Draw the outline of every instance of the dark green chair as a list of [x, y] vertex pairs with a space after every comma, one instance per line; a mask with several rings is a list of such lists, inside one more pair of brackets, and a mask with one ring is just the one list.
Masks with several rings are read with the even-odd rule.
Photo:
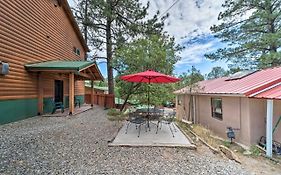
[[52, 99], [53, 111], [52, 109], [52, 114], [54, 114], [57, 109], [61, 109], [61, 113], [65, 112], [64, 111], [64, 107], [63, 102], [56, 102], [53, 100]]
[[81, 103], [80, 99], [79, 99], [75, 97], [74, 98], [74, 102], [75, 108], [78, 104], [79, 108], [81, 107]]

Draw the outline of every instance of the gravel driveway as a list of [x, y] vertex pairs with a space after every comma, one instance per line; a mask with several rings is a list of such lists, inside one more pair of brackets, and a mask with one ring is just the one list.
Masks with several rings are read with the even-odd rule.
[[150, 148], [146, 147], [140, 148], [116, 147], [108, 147], [108, 140], [112, 139], [116, 133], [117, 127], [112, 122], [107, 121], [105, 112], [102, 108], [94, 107], [94, 109], [75, 116], [65, 118], [37, 117], [14, 123], [0, 126], [0, 174], [131, 174], [215, 174], [234, 174], [232, 175], [250, 174], [235, 162], [220, 158], [208, 151], [201, 152], [182, 148]]

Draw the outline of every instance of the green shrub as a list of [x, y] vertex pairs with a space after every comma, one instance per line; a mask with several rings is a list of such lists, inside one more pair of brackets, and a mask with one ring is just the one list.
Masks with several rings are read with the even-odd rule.
[[116, 122], [122, 121], [126, 119], [128, 114], [125, 114], [118, 110], [119, 109], [112, 108], [111, 110], [110, 108], [107, 114], [107, 116], [108, 120], [113, 121], [118, 121]]
[[123, 113], [119, 110], [114, 108], [110, 108], [112, 109], [109, 109], [107, 115], [110, 116], [115, 116], [120, 115]]

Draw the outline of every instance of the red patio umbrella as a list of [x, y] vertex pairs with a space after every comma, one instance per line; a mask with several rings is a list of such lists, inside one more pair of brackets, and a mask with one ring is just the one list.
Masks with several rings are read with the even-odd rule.
[[[148, 70], [144, 72], [139, 72], [139, 73], [122, 76], [120, 78], [125, 81], [132, 82], [150, 83], [172, 83], [180, 81], [180, 79], [178, 78], [167, 75], [157, 72], [150, 70]], [[148, 91], [148, 109], [149, 107], [149, 89]]]
[[139, 72], [139, 73], [122, 76], [121, 77], [122, 80], [130, 82], [134, 82], [149, 83], [173, 83], [181, 80], [178, 78], [167, 75], [157, 72], [150, 70], [148, 70], [144, 72]]

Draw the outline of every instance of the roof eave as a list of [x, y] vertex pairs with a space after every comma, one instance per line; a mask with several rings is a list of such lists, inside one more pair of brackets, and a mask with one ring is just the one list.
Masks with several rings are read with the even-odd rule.
[[220, 96], [235, 97], [248, 97], [244, 94], [240, 94], [228, 93], [178, 93], [175, 95], [196, 95], [201, 96], [199, 95], [204, 96]]

